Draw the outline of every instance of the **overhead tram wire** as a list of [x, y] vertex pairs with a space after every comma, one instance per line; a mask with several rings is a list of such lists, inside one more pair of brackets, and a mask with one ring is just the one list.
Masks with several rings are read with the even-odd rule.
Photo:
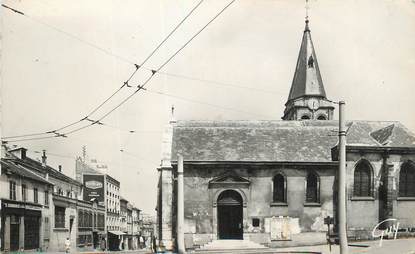
[[[100, 121], [107, 117], [107, 116], [113, 112], [125, 103], [139, 91], [143, 89], [144, 89], [144, 87], [154, 76], [157, 73], [164, 67], [194, 39], [205, 29], [228, 8], [237, 0], [233, 0], [230, 2], [218, 13], [204, 26], [194, 35], [181, 47], [168, 59], [158, 68], [156, 70], [152, 70], [152, 73], [150, 77], [146, 80], [145, 80], [143, 84], [137, 86], [137, 90], [126, 98], [123, 101], [100, 118], [92, 123], [78, 128], [68, 132], [63, 133], [53, 137], [63, 136], [66, 136], [65, 137], [70, 134], [74, 133], [92, 126], [98, 123], [103, 124]], [[12, 141], [14, 142], [21, 141], [19, 140], [15, 140], [17, 141]], [[52, 137], [48, 137], [48, 138], [52, 138]]]
[[[177, 78], [190, 80], [191, 81], [196, 81], [215, 84], [218, 85], [229, 86], [233, 87], [246, 89], [253, 90], [261, 92], [274, 94], [278, 94], [276, 91], [266, 90], [245, 86], [229, 83], [220, 82], [212, 80], [203, 79], [167, 72], [159, 71], [158, 74], [160, 74]], [[90, 42], [84, 40], [74, 35], [62, 30], [57, 28], [42, 21], [41, 24], [45, 25], [74, 39], [78, 41], [94, 48], [108, 55], [116, 58], [126, 63], [135, 64], [134, 62], [130, 60], [125, 57], [115, 54], [105, 49]], [[149, 71], [153, 69], [145, 67], [142, 62], [140, 67]], [[3, 7], [11, 9], [15, 12], [15, 9], [8, 7], [3, 4]], [[23, 14], [28, 18], [35, 19], [26, 15], [28, 14]], [[21, 12], [16, 10], [17, 12], [21, 13]]]
[[[177, 74], [169, 72], [164, 72], [160, 71], [159, 74], [192, 81], [197, 81], [206, 83], [210, 83], [218, 85], [229, 86], [233, 87], [247, 89], [267, 93], [275, 94], [279, 94], [278, 92], [270, 90], [265, 90], [252, 87], [244, 86], [239, 85], [235, 84], [220, 82], [213, 80], [202, 79], [184, 75]], [[84, 40], [76, 36], [46, 23], [42, 21], [36, 19], [39, 23], [49, 27], [70, 37], [78, 41], [94, 48], [108, 55], [116, 58], [124, 62], [135, 65], [135, 63], [123, 56], [115, 54], [105, 49], [90, 42]], [[10, 9], [19, 13], [22, 13], [19, 11], [14, 9], [7, 6], [3, 4], [3, 7]], [[143, 66], [139, 67], [150, 71], [153, 69]], [[29, 18], [25, 13], [24, 15]], [[30, 18], [34, 20], [31, 16]]]
[[147, 63], [147, 62], [160, 48], [177, 30], [191, 15], [203, 2], [205, 0], [200, 0], [197, 5], [194, 6], [190, 11], [170, 32], [153, 50], [138, 66], [138, 64], [134, 64], [136, 68], [135, 70], [131, 75], [123, 84], [120, 88], [119, 88], [103, 102], [101, 104], [88, 114], [87, 118], [88, 117], [94, 113], [100, 108], [114, 96], [123, 88], [128, 85], [128, 83], [142, 66]]
[[149, 93], [166, 96], [193, 103], [205, 105], [221, 109], [235, 112], [240, 113], [248, 114], [257, 116], [270, 118], [275, 117], [270, 115], [266, 115], [250, 112], [241, 110], [230, 107], [226, 107], [210, 103], [202, 101], [200, 101], [184, 97], [163, 92], [154, 90], [146, 89], [144, 89], [144, 91]]
[[88, 125], [86, 125], [76, 129], [69, 132], [64, 133], [64, 135], [69, 135], [92, 126], [97, 123], [99, 123], [109, 115], [120, 107], [124, 104], [136, 94], [141, 90], [143, 90], [145, 87], [155, 75], [155, 74], [168, 64], [175, 56], [179, 53], [194, 39], [204, 30], [217, 18], [229, 7], [237, 0], [232, 0], [223, 8], [214, 17], [210, 19], [208, 23], [205, 25], [196, 33], [183, 45], [177, 50], [172, 55], [155, 70], [152, 70], [152, 72], [151, 76], [144, 81], [141, 85], [137, 85], [137, 89], [131, 94], [123, 100], [117, 105], [109, 111], [94, 122]]
[[[30, 16], [18, 10], [8, 6], [4, 4], [2, 4], [3, 7], [37, 22], [74, 39], [84, 43], [90, 46], [103, 52], [108, 55], [117, 57], [129, 63], [134, 65], [136, 68], [126, 81], [120, 87], [101, 103], [96, 107], [85, 117], [81, 119], [76, 121], [54, 130], [40, 133], [36, 133], [21, 135], [5, 137], [3, 139], [17, 138], [24, 137], [45, 135], [52, 134], [56, 135], [51, 137], [56, 137], [60, 135], [59, 131], [66, 129], [79, 123], [85, 120], [88, 120], [90, 116], [100, 109], [104, 105], [123, 89], [134, 76], [140, 68], [142, 66], [156, 53], [159, 49], [174, 33], [191, 15], [205, 0], [200, 0], [190, 11], [173, 29], [155, 48], [139, 65], [130, 61], [124, 57], [118, 56], [107, 50], [101, 47], [99, 47], [91, 43], [71, 34], [37, 19]], [[81, 130], [85, 128], [82, 127], [75, 130]]]
[[3, 145], [5, 142], [6, 144], [9, 143], [20, 142], [24, 141], [41, 140], [53, 138], [60, 137], [55, 135], [56, 136], [41, 137], [27, 138], [11, 140], [2, 140]]
[[[168, 72], [159, 71], [158, 74], [188, 80], [193, 81], [197, 81], [205, 83], [209, 83], [217, 85], [232, 87], [251, 90], [265, 93], [274, 94], [280, 94], [276, 91], [260, 89], [252, 87], [244, 86], [236, 84], [221, 82], [213, 80], [202, 79], [184, 75], [176, 74]], [[38, 23], [40, 23], [51, 28], [68, 36], [69, 37], [73, 38], [78, 41], [94, 48], [108, 55], [116, 58], [127, 63], [137, 65], [132, 61], [125, 57], [112, 53], [105, 49], [90, 42], [84, 40], [78, 37], [60, 29], [41, 21]], [[2, 6], [11, 10], [21, 13], [21, 12], [7, 6]], [[147, 70], [150, 71], [153, 69], [144, 66], [139, 67]], [[27, 15], [25, 16], [29, 18], [29, 17]], [[30, 17], [30, 18], [34, 19], [35, 18]]]

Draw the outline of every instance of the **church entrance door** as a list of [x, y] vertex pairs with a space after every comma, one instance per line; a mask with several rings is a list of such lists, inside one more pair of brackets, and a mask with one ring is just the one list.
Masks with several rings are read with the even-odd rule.
[[241, 195], [237, 192], [232, 190], [226, 190], [219, 195], [217, 203], [218, 225], [219, 239], [243, 239], [243, 212], [242, 199]]

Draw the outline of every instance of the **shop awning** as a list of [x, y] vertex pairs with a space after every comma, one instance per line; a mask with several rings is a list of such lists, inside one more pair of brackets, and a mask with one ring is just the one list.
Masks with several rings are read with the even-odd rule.
[[127, 234], [121, 231], [107, 231], [110, 233], [116, 235], [124, 235]]

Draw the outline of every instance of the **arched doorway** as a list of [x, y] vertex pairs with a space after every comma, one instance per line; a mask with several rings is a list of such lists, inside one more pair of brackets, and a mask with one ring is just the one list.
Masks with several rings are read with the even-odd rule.
[[243, 239], [243, 212], [242, 199], [241, 195], [237, 192], [233, 190], [226, 190], [221, 193], [218, 198], [217, 203], [218, 225], [218, 233], [219, 239]]

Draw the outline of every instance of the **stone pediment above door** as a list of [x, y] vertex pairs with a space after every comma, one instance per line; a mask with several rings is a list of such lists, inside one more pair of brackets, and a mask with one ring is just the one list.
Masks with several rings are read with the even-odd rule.
[[227, 187], [225, 188], [236, 187], [243, 187], [248, 188], [250, 184], [250, 181], [246, 178], [240, 176], [235, 173], [235, 172], [231, 171], [216, 177], [209, 181], [209, 188], [222, 188]]

